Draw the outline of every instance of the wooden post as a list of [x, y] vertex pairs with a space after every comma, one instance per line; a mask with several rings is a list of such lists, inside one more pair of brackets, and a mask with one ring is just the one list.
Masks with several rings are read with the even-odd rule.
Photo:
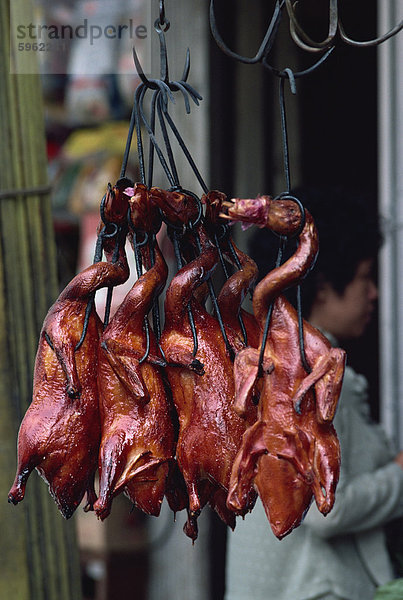
[[[0, 598], [12, 598], [16, 600], [81, 600], [81, 587], [74, 519], [66, 523], [58, 512], [45, 484], [34, 471], [28, 482], [26, 498], [16, 507], [7, 504], [7, 494], [15, 475], [17, 430], [31, 398], [33, 366], [39, 332], [46, 312], [57, 296], [56, 257], [50, 207], [49, 194], [43, 194], [43, 187], [47, 185], [47, 171], [42, 96], [38, 74], [22, 75], [10, 75], [10, 0], [0, 0], [0, 111], [1, 127], [0, 150], [0, 497], [3, 503], [0, 515], [1, 549], [0, 572]], [[30, 10], [30, 2], [24, 2], [24, 11]], [[28, 189], [38, 190], [28, 193], [18, 193]]]

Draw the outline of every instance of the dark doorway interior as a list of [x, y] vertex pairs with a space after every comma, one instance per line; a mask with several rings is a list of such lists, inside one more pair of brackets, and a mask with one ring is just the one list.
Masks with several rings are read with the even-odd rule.
[[[300, 139], [300, 185], [317, 185], [327, 183], [342, 183], [346, 186], [362, 187], [376, 203], [377, 177], [377, 57], [375, 48], [359, 48], [339, 43], [325, 64], [309, 77], [299, 80], [297, 98], [299, 114]], [[234, 120], [234, 103], [227, 101], [234, 95], [236, 75], [239, 69], [253, 68], [246, 65], [241, 65], [223, 55], [212, 39], [211, 50], [211, 178], [213, 184], [228, 193], [234, 193], [235, 167], [237, 147], [243, 141], [236, 138], [236, 124]], [[378, 326], [376, 318], [364, 337], [347, 348], [350, 364], [367, 377], [370, 385], [372, 414], [376, 420], [379, 415], [378, 380]], [[349, 36], [359, 40], [371, 39], [376, 36], [376, 0], [346, 0], [340, 3], [345, 29]], [[212, 596], [213, 600], [222, 600], [224, 592], [225, 538], [227, 534], [224, 526], [214, 517], [211, 551], [213, 569]], [[240, 2], [235, 3], [225, 0], [216, 3], [218, 24], [225, 40], [232, 40], [239, 13]], [[303, 4], [307, 11], [306, 25], [312, 37], [318, 40], [326, 38], [326, 21], [320, 13], [329, 3], [308, 0]], [[268, 163], [272, 163], [273, 154], [282, 150], [271, 143], [273, 122], [266, 113], [252, 116], [260, 119], [267, 143], [264, 148]], [[268, 75], [263, 86], [259, 84], [259, 92], [272, 100], [278, 88]], [[305, 68], [317, 60], [317, 56], [300, 51], [298, 55], [301, 67]], [[264, 0], [254, 1], [263, 14], [269, 14], [275, 4]], [[271, 174], [269, 168], [265, 180], [268, 186], [264, 193], [270, 193]], [[255, 31], [250, 33], [257, 39], [254, 46], [258, 46], [261, 34]], [[262, 23], [263, 34], [266, 23]]]

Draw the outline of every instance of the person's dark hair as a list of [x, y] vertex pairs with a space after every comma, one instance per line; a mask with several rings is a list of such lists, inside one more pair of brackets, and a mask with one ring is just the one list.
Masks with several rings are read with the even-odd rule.
[[[317, 293], [324, 282], [330, 283], [337, 293], [342, 294], [349, 283], [353, 280], [360, 261], [370, 258], [376, 258], [382, 239], [375, 199], [365, 194], [339, 186], [326, 188], [297, 188], [292, 192], [312, 214], [319, 233], [319, 255], [315, 266], [301, 284], [303, 315], [308, 316]], [[274, 267], [279, 243], [279, 239], [266, 230], [258, 230], [250, 239], [249, 254], [256, 261], [261, 278]]]

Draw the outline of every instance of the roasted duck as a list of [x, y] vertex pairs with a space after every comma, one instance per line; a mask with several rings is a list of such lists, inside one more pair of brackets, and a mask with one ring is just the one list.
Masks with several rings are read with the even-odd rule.
[[[147, 244], [141, 247], [141, 256], [146, 272], [140, 276], [126, 296], [100, 338], [98, 378], [102, 423], [102, 438], [99, 457], [100, 488], [99, 497], [94, 506], [97, 515], [103, 520], [109, 514], [113, 497], [123, 491], [139, 509], [148, 514], [158, 516], [166, 489], [167, 476], [174, 466], [175, 436], [173, 421], [161, 372], [162, 361], [152, 329], [148, 328], [149, 348], [147, 353], [147, 339], [145, 320], [155, 299], [163, 289], [167, 276], [167, 266], [156, 242], [154, 246], [155, 259], [152, 265], [151, 258], [152, 248]], [[132, 226], [140, 238], [158, 231], [160, 224], [159, 211], [150, 204], [148, 191], [143, 184], [135, 184], [130, 201]], [[132, 233], [129, 237], [135, 250]]]
[[[301, 280], [314, 262], [318, 248], [317, 232], [312, 217], [306, 212], [304, 226], [299, 236], [298, 248], [288, 261], [272, 271], [257, 285], [253, 300], [254, 313], [263, 334], [269, 307], [273, 303], [269, 330], [261, 365], [259, 364], [260, 348], [246, 348], [236, 355], [234, 368], [236, 389], [235, 410], [240, 414], [246, 411], [254, 395], [259, 397], [258, 420], [244, 434], [241, 447], [233, 466], [227, 505], [235, 511], [243, 511], [247, 505], [250, 485], [254, 482], [275, 535], [281, 539], [300, 523], [314, 495], [318, 509], [326, 515], [333, 506], [339, 473], [340, 455], [338, 439], [332, 423], [341, 387], [344, 370], [345, 354], [343, 350], [331, 347], [327, 339], [308, 323], [304, 322], [303, 331], [306, 357], [310, 370], [308, 374], [302, 362], [298, 318], [295, 310], [281, 293], [287, 288]], [[257, 198], [252, 202], [252, 212], [248, 214], [247, 201], [243, 201], [239, 211], [239, 218], [252, 223], [256, 217], [268, 227], [270, 207], [277, 201], [267, 201], [266, 197], [261, 204]], [[238, 208], [236, 204], [227, 211], [231, 219], [238, 219]], [[271, 221], [269, 227], [278, 232], [282, 221], [281, 212], [277, 215], [281, 222]]]
[[16, 477], [8, 496], [9, 502], [16, 504], [24, 498], [26, 482], [34, 467], [48, 484], [50, 492], [63, 516], [69, 518], [80, 503], [86, 491], [89, 509], [95, 500], [94, 483], [100, 437], [100, 425], [97, 383], [97, 351], [101, 323], [91, 299], [94, 292], [102, 287], [124, 283], [129, 274], [124, 248], [126, 232], [118, 228], [126, 218], [128, 198], [123, 194], [120, 187], [109, 187], [103, 207], [104, 216], [116, 226], [109, 235], [107, 227], [101, 224], [101, 236], [107, 261], [95, 263], [74, 277], [62, 292], [48, 312], [42, 327], [34, 370], [33, 399], [20, 426], [18, 441], [18, 463]]
[[[179, 435], [176, 454], [178, 464], [185, 481], [189, 498], [188, 520], [185, 526], [185, 533], [195, 541], [197, 534], [197, 518], [203, 506], [208, 502], [232, 529], [235, 525], [235, 514], [225, 506], [231, 469], [245, 429], [245, 422], [233, 411], [234, 391], [233, 365], [225, 345], [217, 319], [210, 315], [194, 294], [212, 272], [218, 260], [217, 250], [211, 242], [202, 227], [198, 227], [201, 251], [199, 256], [181, 268], [173, 278], [167, 290], [165, 302], [165, 322], [161, 343], [168, 364], [167, 373], [179, 421]], [[171, 223], [178, 226], [191, 222], [197, 216], [197, 207], [193, 198], [183, 193], [169, 192], [152, 188], [151, 195], [154, 201], [162, 210]], [[197, 352], [195, 352], [194, 342], [188, 314], [188, 306], [191, 306], [197, 337]], [[254, 505], [256, 493], [251, 488], [251, 494], [245, 501], [245, 512]], [[240, 339], [239, 349], [244, 347]]]

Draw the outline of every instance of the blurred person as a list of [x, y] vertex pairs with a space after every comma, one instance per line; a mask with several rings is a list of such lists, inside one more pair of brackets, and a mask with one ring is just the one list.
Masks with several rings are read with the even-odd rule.
[[[226, 582], [226, 600], [371, 600], [377, 587], [393, 579], [395, 575], [387, 548], [384, 525], [403, 515], [403, 452], [397, 452], [380, 425], [371, 420], [366, 379], [348, 366], [348, 357], [342, 390], [334, 422], [341, 448], [341, 471], [333, 509], [325, 519], [313, 502], [301, 525], [280, 541], [274, 535], [259, 499], [253, 511], [242, 520], [238, 519], [236, 529], [227, 535]], [[295, 190], [294, 194], [312, 214], [318, 229], [320, 246], [317, 264], [301, 285], [304, 317], [325, 334], [333, 345], [342, 347], [348, 340], [359, 338], [364, 332], [375, 309], [377, 294], [373, 273], [381, 240], [379, 222], [370, 202], [359, 194], [339, 188], [318, 190]], [[256, 260], [262, 278], [274, 265], [277, 241], [265, 230], [259, 230], [251, 239], [249, 254]], [[274, 256], [273, 264], [269, 264], [270, 250]]]

